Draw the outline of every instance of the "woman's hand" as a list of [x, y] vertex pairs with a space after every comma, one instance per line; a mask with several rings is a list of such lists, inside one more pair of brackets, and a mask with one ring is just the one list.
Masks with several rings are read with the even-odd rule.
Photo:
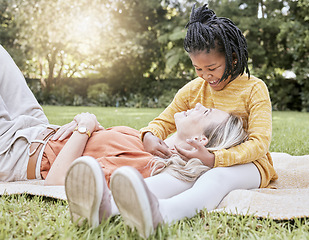
[[167, 158], [171, 156], [172, 154], [172, 153], [164, 141], [155, 136], [150, 132], [147, 132], [144, 136], [143, 143], [145, 150], [150, 153], [156, 156], [163, 158]]
[[105, 130], [104, 129], [97, 120], [95, 115], [87, 112], [88, 113], [82, 113], [75, 116], [73, 121], [60, 127], [60, 128], [52, 138], [52, 140], [60, 140], [60, 141], [70, 136], [73, 132], [77, 126], [83, 126], [87, 128], [90, 132], [91, 133], [95, 131], [101, 130]]
[[78, 126], [83, 126], [87, 128], [90, 132], [91, 133], [95, 131], [101, 130], [102, 128], [102, 127], [98, 121], [95, 115], [87, 112], [88, 113], [83, 113], [79, 114], [74, 117], [74, 122], [75, 120]]
[[61, 126], [52, 138], [52, 140], [59, 140], [61, 141], [71, 135], [74, 130], [77, 126], [77, 124], [73, 119], [73, 121], [62, 126]]
[[186, 150], [176, 146], [175, 147], [177, 151], [177, 152], [183, 159], [188, 161], [189, 160], [193, 158], [197, 158], [202, 161], [203, 164], [211, 168], [213, 168], [213, 167], [215, 163], [215, 156], [213, 153], [209, 152], [207, 148], [203, 144], [196, 140], [190, 139], [188, 139], [187, 142], [189, 144], [195, 149], [191, 150]]

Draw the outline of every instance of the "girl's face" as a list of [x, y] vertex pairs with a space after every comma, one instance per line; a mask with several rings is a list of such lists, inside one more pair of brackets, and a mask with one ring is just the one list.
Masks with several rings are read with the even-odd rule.
[[221, 123], [229, 117], [229, 113], [216, 109], [210, 109], [205, 107], [199, 103], [194, 108], [186, 111], [176, 113], [174, 116], [177, 130], [178, 137], [184, 139], [189, 139], [194, 137], [198, 137], [202, 136], [205, 129], [216, 126]]
[[219, 82], [223, 75], [225, 70], [225, 55], [213, 49], [212, 48], [208, 54], [207, 51], [201, 51], [190, 53], [189, 56], [195, 69], [198, 76], [202, 78], [209, 83], [209, 84], [214, 90], [219, 91], [225, 88], [225, 86], [229, 83], [230, 79], [230, 77], [224, 81]]

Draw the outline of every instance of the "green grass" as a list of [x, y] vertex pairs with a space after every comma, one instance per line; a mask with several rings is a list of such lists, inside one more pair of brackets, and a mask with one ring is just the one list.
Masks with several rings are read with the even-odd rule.
[[69, 122], [73, 119], [76, 114], [83, 112], [88, 112], [92, 113], [96, 115], [98, 120], [105, 128], [113, 126], [118, 126], [123, 125], [133, 127], [131, 128], [139, 129], [147, 125], [148, 122], [161, 113], [163, 109], [137, 108], [126, 108], [104, 107], [69, 107], [65, 106], [61, 107], [57, 106], [45, 106], [44, 111], [48, 118], [51, 124], [55, 124], [62, 125]]
[[293, 155], [302, 155], [309, 154], [309, 113], [295, 112], [273, 112], [273, 136], [270, 151], [275, 152], [286, 152]]
[[[25, 195], [17, 195], [0, 197], [0, 239], [139, 239], [138, 233], [129, 229], [123, 222], [120, 216], [115, 216], [108, 222], [103, 223], [98, 227], [94, 229], [89, 228], [86, 224], [80, 227], [70, 222], [69, 210], [66, 201], [56, 200], [50, 198]], [[202, 212], [192, 219], [184, 219], [169, 227], [164, 226], [158, 229], [150, 239], [309, 239], [309, 219], [296, 219], [288, 221], [276, 221], [268, 219], [260, 219], [250, 216], [237, 216], [221, 213], [210, 213]], [[138, 129], [144, 126], [162, 111], [162, 109], [140, 109], [85, 107], [67, 107], [45, 106], [44, 110], [51, 123], [61, 125], [70, 121], [78, 113], [88, 111], [97, 115], [98, 119], [104, 127], [124, 125]], [[273, 140], [271, 146], [271, 151], [289, 153], [293, 155], [309, 154], [309, 113], [289, 112], [273, 112]]]

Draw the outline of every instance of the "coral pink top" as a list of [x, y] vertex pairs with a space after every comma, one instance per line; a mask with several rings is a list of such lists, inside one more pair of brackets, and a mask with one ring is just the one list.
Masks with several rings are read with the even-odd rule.
[[[151, 166], [150, 162], [153, 157], [153, 155], [145, 151], [141, 140], [140, 139], [140, 132], [132, 128], [123, 126], [118, 126], [95, 132], [92, 134], [87, 143], [82, 156], [90, 156], [96, 158], [104, 172], [108, 186], [110, 180], [111, 174], [118, 168], [122, 166], [130, 166], [135, 168], [142, 174], [144, 178], [149, 177], [151, 172]], [[68, 139], [61, 141], [54, 141], [50, 140], [47, 144], [43, 156], [41, 166], [41, 175], [43, 179], [45, 179], [51, 166]]]

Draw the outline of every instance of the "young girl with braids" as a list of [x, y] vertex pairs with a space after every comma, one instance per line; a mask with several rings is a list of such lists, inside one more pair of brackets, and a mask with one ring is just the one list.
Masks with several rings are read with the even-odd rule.
[[[178, 153], [186, 160], [196, 158], [211, 169], [200, 176], [193, 185], [181, 180], [175, 180], [170, 174], [159, 174], [153, 177], [151, 181], [156, 183], [156, 187], [152, 184], [147, 183], [132, 169], [128, 167], [119, 168], [112, 176], [111, 188], [115, 201], [123, 217], [128, 224], [136, 227], [142, 236], [146, 237], [153, 232], [159, 223], [171, 223], [186, 217], [193, 217], [197, 211], [204, 209], [211, 210], [215, 209], [223, 198], [231, 191], [237, 189], [250, 189], [267, 187], [270, 181], [277, 179], [269, 151], [272, 130], [271, 113], [271, 105], [268, 90], [264, 82], [256, 77], [250, 75], [248, 67], [248, 56], [246, 40], [236, 25], [229, 19], [222, 17], [217, 17], [214, 12], [205, 5], [198, 8], [193, 7], [184, 43], [184, 48], [188, 53], [198, 77], [179, 90], [171, 104], [156, 118], [146, 127], [141, 130], [143, 142], [145, 150], [159, 157], [166, 158], [170, 156], [172, 152], [163, 141], [167, 136], [175, 131], [176, 127], [173, 117], [176, 113], [190, 109], [199, 102], [206, 107], [219, 109], [242, 117], [244, 125], [248, 132], [248, 139], [241, 144], [231, 148], [214, 151], [210, 151], [197, 141], [193, 140], [187, 142], [195, 149], [191, 151], [175, 146]], [[170, 191], [170, 196], [166, 193]]]

